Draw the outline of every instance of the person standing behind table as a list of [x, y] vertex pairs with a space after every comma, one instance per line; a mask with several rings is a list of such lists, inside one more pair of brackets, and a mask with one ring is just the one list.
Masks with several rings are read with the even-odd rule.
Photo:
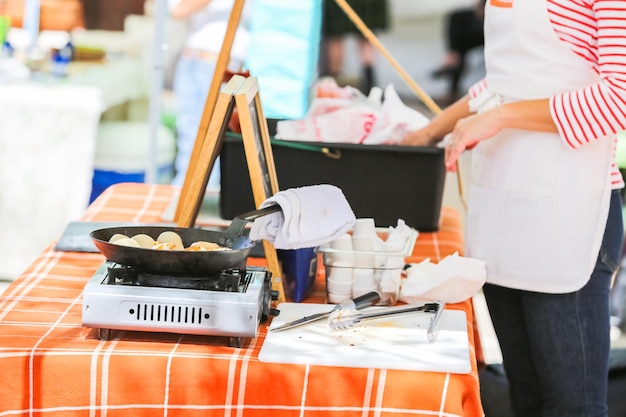
[[468, 53], [474, 49], [482, 46], [484, 42], [483, 28], [484, 20], [484, 8], [485, 0], [479, 0], [474, 7], [454, 10], [447, 15], [445, 29], [445, 39], [447, 52], [441, 67], [432, 72], [433, 78], [448, 78], [450, 82], [447, 94], [440, 100], [445, 104], [449, 104], [459, 98], [459, 85], [465, 69], [466, 59]]
[[[168, 0], [171, 17], [178, 19], [189, 19], [189, 35], [177, 61], [173, 81], [173, 90], [176, 102], [177, 153], [175, 161], [176, 173], [171, 185], [183, 186], [187, 169], [190, 160], [209, 89], [214, 75], [217, 59], [222, 47], [234, 0]], [[228, 69], [234, 72], [239, 70], [244, 61], [249, 41], [247, 7], [244, 8], [231, 50]], [[211, 173], [207, 189], [217, 191], [220, 187], [219, 157]]]
[[[376, 85], [374, 66], [376, 58], [375, 50], [372, 44], [365, 38], [354, 24], [334, 0], [323, 0], [322, 19], [322, 54], [322, 62], [321, 75], [332, 77], [336, 79], [341, 75], [344, 63], [344, 42], [347, 35], [354, 34], [357, 38], [361, 74], [360, 89], [368, 95], [372, 87]], [[383, 31], [389, 29], [389, 6], [387, 0], [355, 0], [348, 3], [368, 28], [373, 31]]]
[[623, 234], [620, 193], [624, 183], [615, 163], [616, 132], [626, 128], [626, 2], [610, 0], [488, 0], [485, 11], [485, 79], [471, 87], [469, 94], [442, 111], [424, 128], [406, 135], [402, 143], [416, 145], [436, 142], [447, 134], [446, 167], [452, 172], [461, 153], [472, 148], [472, 168], [466, 220], [466, 255], [486, 261], [487, 277], [484, 293], [503, 355], [503, 364], [510, 383], [512, 404], [517, 417], [550, 416], [607, 416], [607, 381], [610, 340], [609, 289], [619, 258]]

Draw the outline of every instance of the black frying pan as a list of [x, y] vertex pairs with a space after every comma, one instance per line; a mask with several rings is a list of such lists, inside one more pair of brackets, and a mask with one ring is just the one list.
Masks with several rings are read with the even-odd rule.
[[[263, 209], [251, 211], [238, 216], [233, 220], [227, 230], [223, 232], [203, 229], [160, 226], [129, 226], [98, 229], [91, 232], [90, 237], [100, 252], [110, 261], [121, 264], [136, 267], [150, 272], [200, 275], [217, 272], [227, 269], [240, 268], [245, 267], [249, 252], [257, 244], [242, 233], [247, 222], [262, 216], [281, 211], [280, 205], [274, 205]], [[131, 237], [138, 234], [144, 233], [155, 239], [164, 231], [173, 231], [181, 236], [185, 248], [197, 241], [208, 241], [231, 249], [218, 251], [175, 251], [144, 248], [128, 247], [109, 242], [110, 238], [117, 233]]]

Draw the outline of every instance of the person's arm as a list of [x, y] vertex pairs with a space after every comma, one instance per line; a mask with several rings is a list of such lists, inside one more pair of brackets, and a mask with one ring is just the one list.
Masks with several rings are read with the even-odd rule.
[[[558, 133], [558, 130], [551, 113], [549, 98], [534, 100], [517, 101], [500, 105], [484, 112], [475, 114], [471, 113], [469, 104], [470, 96], [465, 96], [439, 114], [425, 127], [409, 134], [403, 138], [403, 144], [410, 145], [428, 145], [441, 141], [448, 133], [450, 135], [446, 149], [446, 169], [453, 172], [456, 168], [456, 163], [462, 152], [473, 147], [481, 141], [492, 137], [502, 130], [506, 128]], [[476, 89], [485, 88], [486, 84], [482, 81], [476, 84]]]
[[[550, 104], [553, 117], [566, 146], [575, 149], [599, 139], [626, 129], [626, 44], [615, 40], [626, 38], [626, 2], [612, 2], [608, 0], [597, 0], [586, 6], [577, 5], [570, 14], [553, 13], [550, 19], [555, 21], [555, 28], [566, 28], [556, 32], [561, 38], [570, 37], [580, 39], [592, 29], [593, 43], [597, 45], [597, 51], [583, 43], [576, 42], [570, 46], [575, 53], [586, 58], [598, 73], [599, 79], [598, 83], [578, 90], [567, 91], [552, 97]], [[590, 29], [584, 13], [579, 13], [581, 8], [596, 19], [597, 27]], [[589, 6], [593, 10], [586, 10]]]
[[456, 124], [450, 136], [446, 154], [446, 166], [448, 170], [454, 171], [457, 159], [465, 149], [471, 149], [480, 141], [491, 138], [503, 129], [519, 129], [544, 132], [558, 132], [556, 125], [551, 115], [550, 106], [550, 98], [534, 100], [525, 100], [503, 104], [490, 110], [461, 119]]
[[170, 13], [173, 18], [178, 19], [184, 19], [188, 17], [199, 10], [205, 7], [212, 1], [210, 0], [180, 0], [174, 5], [170, 9]]
[[433, 118], [429, 124], [423, 128], [408, 134], [402, 139], [402, 144], [417, 146], [433, 145], [441, 141], [446, 135], [452, 131], [458, 120], [470, 115], [469, 104], [469, 97], [465, 96], [460, 99], [445, 109]]

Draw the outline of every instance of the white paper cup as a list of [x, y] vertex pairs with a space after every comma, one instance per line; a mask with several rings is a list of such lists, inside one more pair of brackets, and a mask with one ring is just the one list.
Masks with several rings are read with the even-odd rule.
[[331, 293], [339, 295], [350, 295], [352, 292], [352, 283], [347, 284], [345, 283], [336, 283], [332, 281], [328, 281], [327, 284], [327, 293]]
[[328, 254], [325, 254], [326, 259], [324, 264], [331, 266], [346, 266], [351, 267], [354, 265], [355, 259], [354, 252], [340, 252]]
[[327, 278], [337, 283], [344, 283], [351, 284], [353, 281], [353, 268], [349, 265], [339, 265], [336, 263], [331, 266], [327, 267]]
[[372, 237], [376, 236], [375, 223], [374, 218], [360, 218], [355, 220], [353, 227], [353, 237]]
[[355, 252], [361, 251], [366, 252], [373, 252], [376, 250], [375, 241], [377, 238], [376, 236], [372, 237], [364, 237], [352, 236], [352, 247]]
[[[355, 267], [360, 268], [373, 268], [375, 265], [375, 256], [373, 253], [375, 249], [374, 242], [374, 238], [361, 238], [352, 236], [352, 243], [354, 250], [353, 254], [354, 258], [353, 262]], [[364, 252], [366, 253], [359, 253]]]
[[370, 288], [378, 286], [375, 280], [375, 275], [373, 269], [363, 268], [355, 268], [353, 272], [353, 288]]
[[333, 249], [344, 251], [352, 251], [353, 247], [352, 246], [352, 236], [348, 234], [345, 234], [330, 242], [329, 246]]
[[345, 295], [333, 293], [327, 293], [327, 302], [331, 304], [338, 304], [351, 299], [352, 295], [351, 294]]
[[329, 247], [334, 251], [324, 254], [325, 258], [325, 264], [331, 264], [333, 265], [337, 263], [348, 263], [352, 266], [354, 259], [354, 254], [352, 244], [352, 237], [348, 234], [344, 234], [330, 243]]

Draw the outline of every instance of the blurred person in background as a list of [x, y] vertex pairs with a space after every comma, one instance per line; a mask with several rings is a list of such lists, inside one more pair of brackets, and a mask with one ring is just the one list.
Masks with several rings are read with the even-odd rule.
[[460, 81], [465, 71], [467, 54], [474, 49], [483, 46], [484, 42], [483, 28], [484, 20], [484, 10], [485, 0], [479, 0], [474, 7], [454, 10], [447, 15], [445, 26], [445, 35], [446, 53], [443, 64], [431, 74], [435, 78], [445, 78], [449, 79], [449, 84], [447, 93], [440, 100], [443, 105], [449, 105], [461, 96], [460, 87]]
[[[344, 65], [345, 39], [348, 35], [354, 35], [357, 39], [360, 70], [360, 79], [358, 88], [366, 95], [370, 92], [371, 88], [376, 85], [376, 80], [374, 66], [376, 58], [376, 51], [372, 44], [368, 41], [334, 0], [323, 0], [322, 21], [321, 76], [329, 76], [337, 79], [341, 77]], [[387, 0], [354, 0], [349, 3], [355, 12], [372, 32], [388, 30], [389, 26], [389, 6]]]
[[[189, 34], [176, 64], [172, 86], [176, 103], [175, 109], [177, 138], [177, 153], [175, 161], [176, 172], [171, 185], [182, 186], [184, 181], [211, 83], [214, 76], [223, 77], [223, 74], [215, 74], [216, 63], [221, 50], [234, 0], [168, 0], [170, 13], [174, 19], [187, 19], [189, 24]], [[230, 61], [227, 69], [236, 72], [240, 70], [245, 58], [249, 42], [248, 23], [248, 9], [244, 7], [230, 55]], [[220, 182], [219, 157], [210, 175], [207, 190], [219, 190]]]

